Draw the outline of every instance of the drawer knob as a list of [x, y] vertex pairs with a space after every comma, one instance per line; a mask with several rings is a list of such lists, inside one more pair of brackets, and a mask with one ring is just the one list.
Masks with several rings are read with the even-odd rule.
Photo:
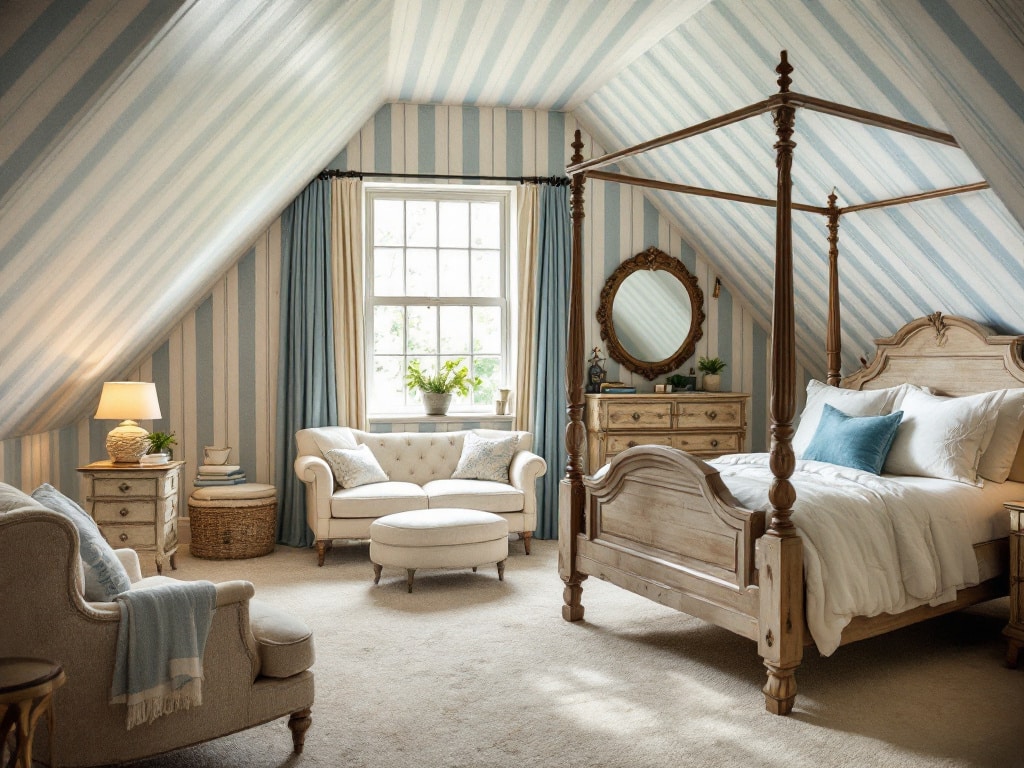
[[627, 447], [633, 447], [637, 446], [637, 442], [632, 440], [628, 442]]
[[713, 410], [706, 412], [706, 415], [709, 420], [714, 421], [717, 417], [717, 412]]
[[119, 510], [119, 514], [123, 517], [127, 517], [129, 514], [129, 510], [126, 508], [122, 508]]
[[711, 441], [710, 444], [713, 447], [717, 447], [719, 443], [720, 442], [716, 439], [715, 439]]
[[640, 413], [635, 411], [632, 415], [632, 419], [635, 421], [639, 421], [640, 417]]
[[122, 532], [119, 537], [120, 541], [122, 542], [126, 542], [129, 538], [127, 533]]
[[118, 487], [122, 493], [127, 493], [131, 489], [131, 485], [127, 482], [122, 482]]

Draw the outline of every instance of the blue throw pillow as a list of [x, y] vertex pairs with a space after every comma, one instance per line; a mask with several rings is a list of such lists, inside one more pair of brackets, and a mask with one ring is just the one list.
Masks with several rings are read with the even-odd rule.
[[903, 415], [902, 410], [884, 416], [850, 416], [826, 403], [823, 408], [820, 422], [802, 458], [831, 463], [880, 475]]
[[111, 601], [118, 594], [130, 589], [131, 582], [126, 570], [110, 546], [103, 537], [94, 520], [76, 503], [49, 484], [43, 484], [33, 491], [32, 498], [45, 507], [70, 519], [78, 530], [80, 542], [80, 554], [84, 567], [85, 582], [83, 591], [86, 601]]

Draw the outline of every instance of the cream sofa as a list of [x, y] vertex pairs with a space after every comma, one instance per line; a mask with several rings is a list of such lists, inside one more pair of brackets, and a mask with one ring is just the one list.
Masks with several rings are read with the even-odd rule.
[[[203, 659], [202, 705], [160, 716], [151, 723], [126, 729], [126, 705], [109, 703], [121, 614], [117, 602], [88, 602], [83, 595], [83, 574], [78, 531], [69, 518], [47, 509], [17, 489], [0, 482], [0, 640], [0, 652], [5, 656], [41, 657], [62, 664], [68, 680], [54, 695], [56, 718], [54, 754], [49, 754], [47, 737], [35, 739], [35, 757], [46, 758], [46, 764], [65, 766], [105, 765], [154, 756], [288, 716], [295, 752], [301, 752], [314, 698], [313, 637], [304, 622], [271, 605], [255, 600], [252, 582], [236, 580], [216, 584], [216, 609], [209, 629]], [[126, 569], [132, 590], [176, 582], [167, 576], [143, 577], [135, 550], [119, 549], [113, 551]]]
[[[430, 508], [449, 507], [476, 509], [499, 514], [508, 521], [509, 531], [522, 534], [525, 550], [529, 554], [530, 539], [536, 526], [536, 480], [546, 472], [547, 465], [543, 458], [532, 452], [532, 433], [478, 429], [471, 432], [489, 439], [518, 435], [519, 442], [509, 468], [509, 483], [451, 478], [459, 462], [467, 431], [371, 433], [344, 427], [320, 427], [300, 430], [296, 433], [297, 453], [294, 468], [299, 479], [306, 484], [306, 511], [308, 524], [316, 538], [318, 565], [323, 565], [326, 550], [333, 539], [368, 539], [372, 521], [387, 514]], [[367, 445], [389, 477], [388, 481], [345, 489], [338, 486], [324, 454], [332, 448], [353, 448], [360, 444]]]

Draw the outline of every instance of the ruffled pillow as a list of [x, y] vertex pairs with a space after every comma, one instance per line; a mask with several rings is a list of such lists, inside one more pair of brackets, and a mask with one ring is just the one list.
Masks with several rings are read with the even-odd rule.
[[32, 492], [32, 498], [46, 508], [70, 519], [78, 531], [80, 556], [84, 573], [83, 595], [87, 601], [110, 602], [117, 595], [130, 589], [131, 582], [126, 570], [114, 551], [104, 538], [94, 520], [75, 502], [49, 484], [42, 484]]
[[469, 431], [465, 437], [462, 453], [455, 471], [452, 476], [455, 479], [478, 479], [505, 483], [509, 482], [509, 466], [519, 440], [518, 435], [494, 439], [480, 437]]
[[351, 449], [337, 448], [328, 450], [324, 455], [331, 468], [338, 484], [343, 488], [352, 488], [368, 484], [389, 481], [389, 476], [383, 470], [375, 456], [367, 445], [363, 444]]

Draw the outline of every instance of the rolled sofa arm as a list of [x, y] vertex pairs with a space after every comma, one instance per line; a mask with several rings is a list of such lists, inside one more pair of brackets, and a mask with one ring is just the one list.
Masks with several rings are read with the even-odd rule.
[[299, 455], [294, 462], [294, 470], [298, 478], [306, 485], [307, 519], [312, 529], [317, 531], [316, 520], [330, 519], [330, 500], [335, 486], [334, 477], [330, 467], [324, 459], [313, 455]]
[[113, 550], [116, 555], [125, 569], [131, 583], [134, 583], [142, 579], [141, 567], [138, 555], [135, 550], [128, 548], [121, 548]]
[[509, 478], [512, 485], [523, 492], [524, 500], [523, 512], [525, 519], [525, 529], [530, 532], [536, 527], [537, 509], [536, 480], [547, 472], [547, 462], [538, 455], [528, 451], [518, 451], [513, 457], [509, 469]]

